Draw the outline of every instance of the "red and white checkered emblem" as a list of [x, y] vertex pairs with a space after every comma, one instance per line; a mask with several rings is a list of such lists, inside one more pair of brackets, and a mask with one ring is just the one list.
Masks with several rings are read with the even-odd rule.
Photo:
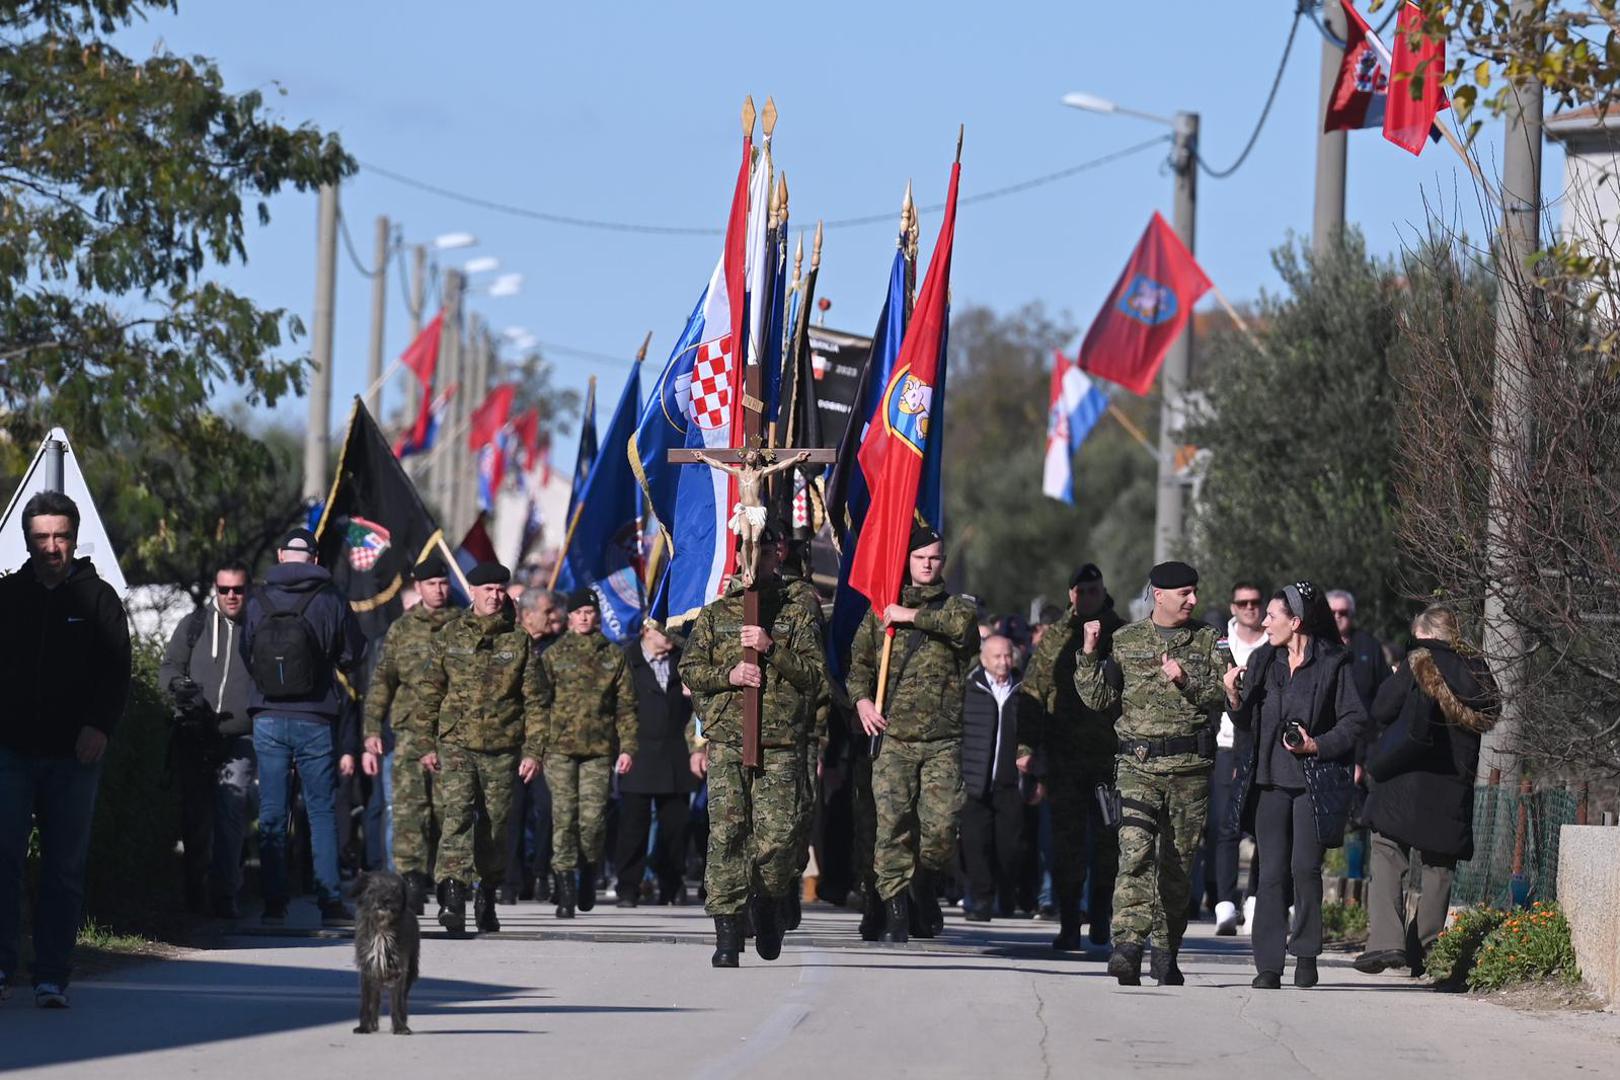
[[690, 390], [690, 416], [699, 427], [712, 430], [728, 426], [731, 420], [732, 392], [730, 373], [732, 363], [730, 334], [700, 345], [697, 359], [693, 366]]

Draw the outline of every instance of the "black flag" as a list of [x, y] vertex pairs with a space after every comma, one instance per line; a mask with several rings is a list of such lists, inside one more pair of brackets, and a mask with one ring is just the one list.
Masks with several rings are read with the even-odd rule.
[[373, 419], [356, 396], [330, 492], [316, 531], [320, 564], [331, 572], [336, 587], [346, 595], [368, 639], [378, 640], [403, 610], [401, 593], [413, 567], [436, 549], [453, 569], [456, 563], [444, 546], [443, 535]]

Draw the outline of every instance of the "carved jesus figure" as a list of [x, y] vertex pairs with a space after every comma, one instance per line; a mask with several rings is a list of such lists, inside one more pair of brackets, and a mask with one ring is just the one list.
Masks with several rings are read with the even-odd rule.
[[742, 452], [740, 463], [735, 465], [723, 462], [699, 451], [692, 454], [695, 459], [710, 467], [720, 469], [738, 480], [738, 499], [727, 526], [740, 538], [738, 573], [746, 589], [754, 586], [758, 540], [766, 525], [767, 511], [763, 499], [763, 482], [767, 477], [809, 460], [810, 452], [801, 452], [794, 457], [766, 466], [766, 455], [758, 449]]

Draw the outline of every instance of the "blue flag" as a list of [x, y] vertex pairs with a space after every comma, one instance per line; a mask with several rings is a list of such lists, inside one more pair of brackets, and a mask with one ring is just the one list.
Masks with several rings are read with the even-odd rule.
[[594, 376], [590, 381], [582, 411], [582, 425], [566, 521], [572, 523], [581, 499], [586, 482], [598, 456], [599, 446], [596, 422], [596, 406], [595, 381]]
[[640, 535], [642, 497], [627, 451], [640, 411], [640, 362], [635, 363], [608, 426], [602, 448], [581, 488], [578, 519], [557, 584], [565, 590], [589, 585], [596, 593], [601, 607], [603, 632], [614, 642], [624, 642], [638, 633], [643, 612]]

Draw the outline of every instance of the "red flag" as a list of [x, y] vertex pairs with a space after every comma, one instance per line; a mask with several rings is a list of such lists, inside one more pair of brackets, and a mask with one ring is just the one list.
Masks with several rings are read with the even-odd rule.
[[520, 471], [527, 472], [534, 468], [539, 458], [539, 414], [537, 408], [530, 408], [521, 413], [512, 423], [513, 429], [523, 452], [523, 461], [519, 464]]
[[1349, 2], [1343, 4], [1347, 22], [1346, 43], [1339, 73], [1328, 103], [1324, 124], [1324, 133], [1340, 130], [1352, 130], [1369, 126], [1368, 114], [1376, 99], [1386, 93], [1388, 82], [1387, 56], [1381, 58], [1382, 46], [1363, 18]]
[[462, 540], [457, 551], [457, 561], [464, 570], [469, 570], [479, 563], [498, 561], [498, 557], [486, 527], [484, 514], [480, 513]]
[[934, 399], [934, 388], [943, 384], [950, 276], [960, 165], [953, 164], [943, 222], [924, 283], [887, 385], [857, 456], [873, 498], [859, 537], [849, 576], [850, 585], [868, 599], [874, 611], [880, 613], [897, 600], [907, 567], [909, 542], [930, 429], [930, 417], [940, 411], [944, 401]]
[[400, 362], [414, 373], [425, 390], [430, 391], [434, 380], [442, 335], [443, 314], [441, 310], [422, 330], [403, 353]]
[[476, 408], [469, 421], [468, 448], [475, 453], [494, 441], [508, 420], [515, 391], [515, 384], [505, 382], [491, 390], [483, 403]]
[[1125, 268], [1083, 341], [1079, 360], [1082, 368], [1143, 396], [1151, 387], [1168, 347], [1182, 331], [1197, 301], [1212, 284], [1179, 238], [1159, 214], [1155, 213]]
[[1383, 129], [1385, 138], [1415, 155], [1420, 155], [1438, 112], [1446, 103], [1442, 82], [1446, 67], [1444, 38], [1423, 34], [1424, 16], [1418, 5], [1407, 0], [1399, 13], [1391, 67], [1389, 90]]

